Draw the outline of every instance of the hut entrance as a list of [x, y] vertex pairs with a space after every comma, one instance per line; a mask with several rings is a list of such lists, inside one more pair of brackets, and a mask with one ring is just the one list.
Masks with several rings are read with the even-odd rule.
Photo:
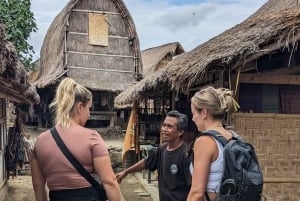
[[160, 144], [161, 140], [160, 135], [160, 126], [166, 114], [170, 109], [170, 99], [166, 98], [162, 99], [146, 99], [141, 103], [139, 108], [138, 109], [138, 121], [137, 128], [139, 140], [139, 144], [142, 145], [146, 144], [149, 145], [155, 145], [153, 146]]
[[114, 126], [115, 124], [117, 113], [116, 111], [113, 111], [113, 100], [115, 96], [114, 94], [109, 92], [103, 91], [92, 91], [93, 95], [93, 104], [90, 112], [90, 116], [88, 122], [87, 120], [86, 126], [92, 128], [97, 128]]

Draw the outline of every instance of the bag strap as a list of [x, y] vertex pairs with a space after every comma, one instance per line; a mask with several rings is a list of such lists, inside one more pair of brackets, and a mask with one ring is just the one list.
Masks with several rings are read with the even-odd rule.
[[207, 191], [205, 191], [205, 193], [206, 201], [212, 201], [210, 199]]
[[50, 130], [51, 133], [58, 146], [69, 161], [84, 178], [94, 187], [98, 190], [100, 187], [99, 183], [94, 179], [82, 165], [72, 154], [68, 149], [59, 135], [55, 127], [52, 127]]
[[223, 146], [224, 147], [228, 142], [228, 140], [221, 134], [217, 131], [215, 130], [208, 130], [204, 131], [201, 135], [208, 135], [213, 137], [220, 142]]
[[224, 147], [229, 141], [234, 140], [240, 140], [242, 141], [241, 137], [235, 132], [233, 130], [229, 130], [229, 131], [232, 135], [231, 139], [227, 140], [224, 136], [217, 131], [215, 130], [205, 130], [207, 131], [202, 131], [204, 132], [200, 134], [203, 135], [208, 135], [213, 137], [220, 142], [223, 146]]

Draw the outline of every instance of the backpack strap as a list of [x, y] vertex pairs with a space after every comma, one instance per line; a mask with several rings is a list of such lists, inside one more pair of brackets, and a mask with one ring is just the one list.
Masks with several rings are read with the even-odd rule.
[[189, 149], [187, 153], [187, 156], [188, 158], [193, 154], [194, 144], [197, 138], [201, 136], [202, 133], [196, 132], [191, 143], [189, 145]]
[[242, 140], [243, 142], [243, 139], [239, 136], [241, 135], [238, 135], [235, 131], [231, 130], [228, 130], [232, 135], [233, 136], [232, 139], [237, 140]]
[[214, 137], [214, 138], [220, 142], [223, 146], [224, 147], [229, 141], [221, 134], [217, 131], [215, 130], [205, 130], [207, 131], [202, 131], [204, 132], [200, 134], [202, 135], [206, 135]]

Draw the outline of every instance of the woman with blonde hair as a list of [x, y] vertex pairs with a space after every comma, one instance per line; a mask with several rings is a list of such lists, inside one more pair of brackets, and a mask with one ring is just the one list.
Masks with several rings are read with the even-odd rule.
[[[224, 167], [223, 148], [222, 144], [213, 137], [206, 135], [202, 135], [195, 140], [194, 145], [194, 161], [190, 168], [192, 175], [192, 184], [187, 201], [202, 201], [204, 200], [217, 201]], [[207, 87], [195, 93], [191, 100], [191, 109], [193, 117], [192, 119], [197, 127], [198, 131], [205, 133], [206, 130], [212, 130], [216, 131], [228, 140], [232, 138], [232, 133], [223, 126], [223, 121], [226, 113], [232, 110], [235, 103], [232, 92], [225, 88]]]
[[[90, 108], [92, 104], [92, 93], [87, 89], [70, 78], [66, 78], [59, 83], [54, 100], [49, 106], [55, 110], [55, 127], [59, 135], [66, 146], [69, 150], [88, 172], [92, 174], [95, 173], [99, 176], [101, 182], [105, 190], [109, 201], [120, 201], [120, 189], [114, 173], [112, 169], [109, 154], [105, 144], [102, 138], [97, 131], [85, 128], [84, 126], [90, 114]], [[50, 201], [99, 201], [98, 191], [80, 174], [64, 155], [56, 143], [49, 129], [38, 136], [33, 152], [31, 164], [32, 172], [32, 180], [36, 201], [48, 201], [45, 185], [47, 184], [49, 191], [49, 195]]]

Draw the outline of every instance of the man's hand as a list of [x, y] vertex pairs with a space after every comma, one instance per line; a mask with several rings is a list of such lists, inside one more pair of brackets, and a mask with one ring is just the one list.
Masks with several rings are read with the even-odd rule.
[[125, 170], [121, 172], [117, 174], [116, 173], [116, 177], [118, 181], [118, 183], [122, 183], [121, 182], [123, 179], [124, 178], [128, 175], [127, 174]]

